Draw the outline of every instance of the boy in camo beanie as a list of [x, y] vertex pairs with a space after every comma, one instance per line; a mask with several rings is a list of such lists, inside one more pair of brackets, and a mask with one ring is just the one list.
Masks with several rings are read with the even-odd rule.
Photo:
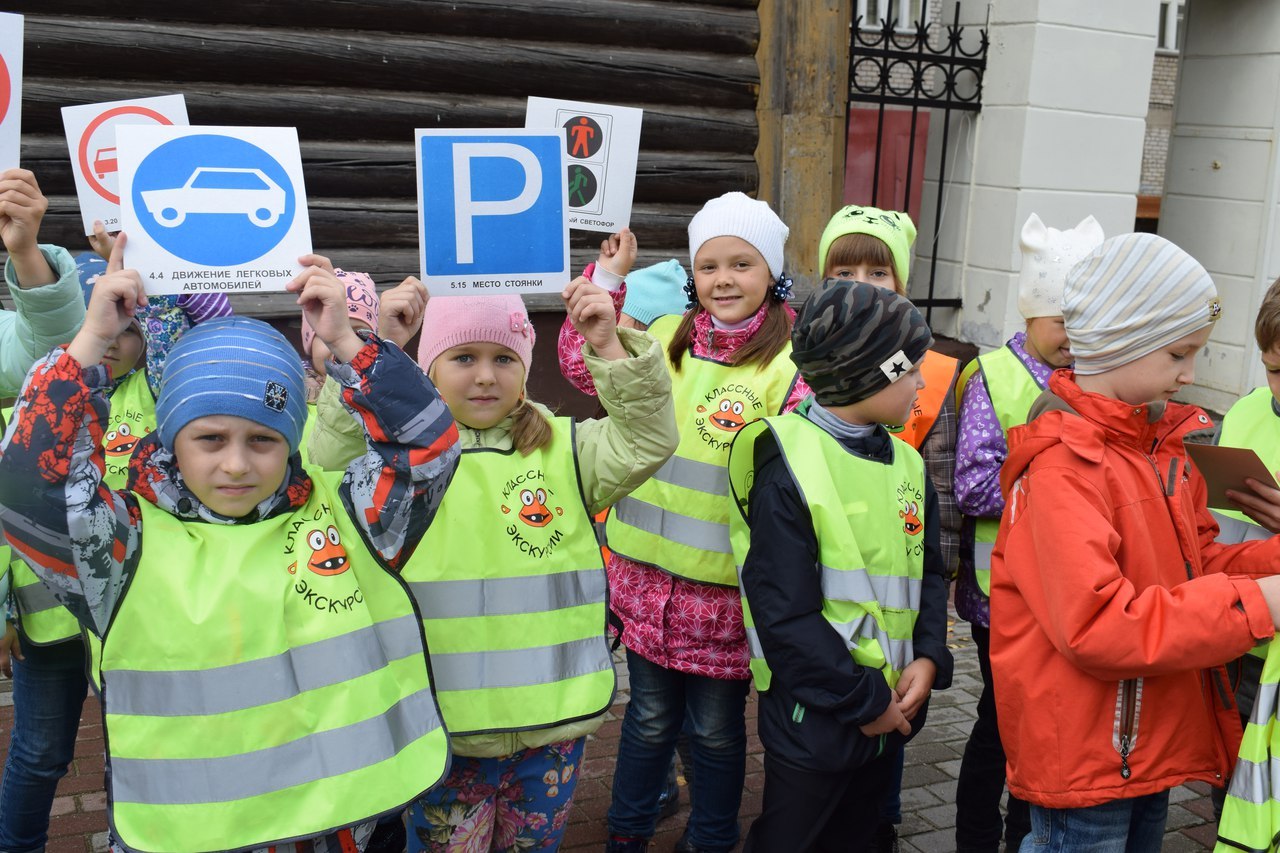
[[[816, 395], [793, 412], [745, 425], [730, 450], [729, 475], [735, 509], [730, 512], [730, 537], [739, 576], [759, 698], [759, 736], [767, 754], [762, 812], [750, 829], [746, 850], [874, 849], [882, 793], [891, 787], [901, 745], [923, 725], [930, 692], [950, 685], [953, 662], [946, 643], [948, 585], [940, 547], [938, 501], [919, 454], [909, 443], [891, 437], [883, 425], [905, 417], [923, 381], [918, 369], [933, 335], [910, 301], [886, 288], [851, 280], [831, 279], [802, 306], [793, 331], [793, 358]], [[814, 690], [839, 701], [813, 701]]]
[[884, 288], [852, 280], [828, 279], [804, 303], [793, 328], [791, 357], [820, 404], [827, 407], [853, 404], [868, 398], [893, 382], [922, 361], [934, 339], [923, 317], [908, 299]]

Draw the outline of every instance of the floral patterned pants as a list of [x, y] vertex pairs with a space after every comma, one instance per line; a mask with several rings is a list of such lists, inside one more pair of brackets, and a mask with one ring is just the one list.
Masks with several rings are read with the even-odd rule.
[[586, 737], [529, 749], [502, 758], [473, 758], [455, 755], [449, 777], [409, 809], [408, 853], [513, 853], [517, 851], [558, 849], [563, 836], [574, 791], [579, 778]]

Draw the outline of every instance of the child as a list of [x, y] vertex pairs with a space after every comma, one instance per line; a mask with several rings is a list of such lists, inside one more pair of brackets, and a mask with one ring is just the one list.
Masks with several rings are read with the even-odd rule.
[[[0, 844], [0, 849], [34, 849], [43, 846], [58, 780], [65, 775], [72, 758], [87, 687], [85, 647], [78, 621], [45, 587], [23, 559], [6, 560], [7, 581], [11, 586], [14, 617], [7, 626], [4, 645], [15, 660], [13, 694], [15, 717], [0, 793], [0, 838], [28, 840], [33, 843]], [[101, 362], [110, 372], [108, 426], [101, 438], [105, 455], [103, 481], [109, 488], [124, 488], [129, 457], [138, 440], [155, 428], [155, 401], [147, 382], [147, 370], [142, 366], [147, 344], [137, 315], [107, 349]], [[76, 259], [85, 305], [90, 301], [94, 281], [107, 267], [95, 254], [90, 263]]]
[[0, 462], [0, 517], [10, 542], [56, 597], [102, 644], [99, 668], [107, 746], [108, 814], [117, 850], [359, 849], [378, 815], [398, 810], [437, 781], [448, 763], [447, 743], [431, 693], [425, 650], [410, 596], [393, 573], [411, 554], [452, 473], [457, 453], [453, 421], [430, 385], [399, 350], [350, 330], [340, 282], [315, 265], [287, 285], [336, 357], [345, 400], [367, 426], [370, 448], [339, 479], [307, 473], [295, 455], [305, 413], [301, 360], [281, 335], [260, 321], [229, 317], [200, 325], [183, 336], [172, 351], [157, 406], [157, 430], [142, 440], [131, 461], [130, 491], [111, 491], [101, 484], [108, 373], [98, 362], [146, 299], [138, 272], [120, 268], [121, 235], [106, 275], [98, 280], [81, 332], [34, 367], [19, 401]]
[[1184, 454], [1183, 436], [1207, 427], [1210, 419], [1196, 407], [1169, 402], [1174, 394], [1194, 380], [1194, 363], [1221, 311], [1215, 286], [1201, 265], [1172, 243], [1151, 234], [1127, 234], [1104, 241], [1069, 271], [1061, 306], [1076, 367], [1054, 372], [1028, 423], [1009, 431], [1009, 455], [1000, 478], [1008, 500], [994, 550], [991, 589], [991, 663], [1010, 792], [1031, 803], [1031, 832], [1026, 843], [1058, 850], [1160, 850], [1170, 789], [1193, 779], [1220, 784], [1230, 770], [1241, 729], [1222, 664], [1274, 634], [1280, 611], [1280, 538], [1229, 546], [1212, 541], [1218, 530], [1206, 508], [1206, 482]]
[[[819, 250], [819, 267], [824, 278], [855, 279], [891, 289], [906, 297], [911, 253], [917, 230], [908, 214], [850, 204], [832, 216], [822, 235]], [[959, 368], [958, 360], [930, 349], [921, 366], [926, 384], [906, 423], [888, 425], [895, 434], [909, 443], [923, 455], [930, 479], [938, 496], [941, 519], [941, 546], [948, 575], [954, 574], [957, 559], [960, 518], [953, 494], [956, 431], [956, 409], [953, 391]]]
[[[673, 458], [634, 494], [615, 505], [607, 523], [611, 609], [623, 622], [631, 695], [624, 717], [609, 814], [609, 851], [643, 851], [655, 831], [660, 799], [678, 735], [688, 722], [694, 770], [691, 814], [678, 850], [729, 851], [736, 845], [746, 752], [745, 701], [749, 686], [749, 657], [728, 533], [730, 503], [725, 468], [732, 438], [749, 420], [782, 412], [808, 393], [788, 357], [792, 314], [785, 304], [790, 282], [781, 274], [787, 228], [766, 203], [733, 191], [708, 202], [689, 223], [692, 276], [686, 283], [688, 313], [658, 319], [649, 330], [666, 349], [681, 442]], [[580, 337], [567, 322], [560, 335], [561, 366], [567, 379], [590, 394], [593, 386], [581, 376]], [[625, 288], [614, 296], [615, 307], [625, 298]]]
[[947, 580], [939, 546], [937, 499], [919, 454], [905, 443], [894, 441], [883, 425], [903, 423], [924, 386], [921, 364], [933, 338], [923, 318], [905, 297], [865, 282], [830, 280], [804, 303], [794, 329], [792, 357], [815, 395], [792, 413], [755, 422], [741, 430], [730, 453], [729, 474], [737, 510], [731, 518], [735, 559], [739, 561], [755, 682], [760, 693], [759, 732], [766, 751], [764, 805], [747, 838], [745, 851], [858, 851], [870, 849], [877, 832], [882, 794], [893, 778], [902, 744], [923, 725], [930, 691], [950, 685], [952, 659], [946, 645]]
[[1048, 229], [1033, 212], [1021, 230], [1022, 263], [1018, 292], [1018, 308], [1026, 322], [1025, 331], [1015, 334], [1004, 347], [982, 355], [965, 367], [957, 392], [960, 402], [954, 493], [964, 518], [955, 600], [958, 615], [970, 623], [983, 683], [976, 719], [963, 755], [956, 798], [956, 843], [958, 853], [997, 853], [1003, 835], [1008, 850], [1016, 850], [1031, 826], [1027, 804], [1010, 794], [1007, 823], [1001, 821], [1000, 802], [1005, 780], [1005, 755], [1000, 740], [990, 670], [989, 585], [991, 550], [1005, 502], [999, 487], [1000, 469], [1008, 454], [1006, 435], [1011, 427], [1026, 423], [1030, 408], [1047, 384], [1051, 371], [1071, 365], [1071, 356], [1062, 318], [1062, 291], [1068, 270], [1105, 239], [1100, 226], [1091, 215], [1069, 230]]
[[[921, 453], [939, 503], [941, 547], [948, 578], [955, 575], [959, 542], [960, 517], [953, 494], [956, 432], [956, 411], [954, 388], [960, 365], [958, 360], [929, 349], [920, 367], [926, 384], [905, 423], [888, 425], [890, 430]], [[917, 231], [908, 214], [852, 204], [841, 209], [831, 218], [820, 239], [819, 268], [825, 278], [854, 279], [890, 289], [906, 297], [911, 251]], [[904, 755], [898, 754], [895, 776], [886, 790], [876, 850], [896, 850], [897, 827], [902, 821], [900, 790]]]
[[[1225, 446], [1248, 447], [1256, 452], [1271, 472], [1280, 471], [1280, 279], [1269, 288], [1259, 309], [1255, 324], [1255, 336], [1269, 386], [1256, 389], [1235, 403], [1223, 418], [1218, 443]], [[1219, 541], [1230, 543], [1265, 537], [1280, 529], [1280, 513], [1276, 512], [1277, 503], [1275, 490], [1254, 481], [1251, 492], [1228, 491], [1228, 495], [1243, 511], [1221, 510], [1213, 513], [1221, 528]]]
[[[563, 292], [570, 320], [588, 343], [585, 357], [609, 417], [576, 424], [527, 399], [526, 384], [535, 338], [520, 296], [437, 298], [426, 309], [418, 358], [458, 421], [464, 447], [458, 472], [418, 552], [401, 573], [420, 603], [439, 700], [456, 761], [447, 780], [411, 808], [410, 851], [554, 849], [559, 845], [580, 774], [586, 736], [598, 728], [614, 697], [614, 675], [605, 633], [606, 578], [590, 515], [626, 496], [664, 462], [678, 443], [669, 382], [658, 343], [642, 332], [616, 328], [609, 294], [579, 277]], [[326, 431], [349, 433], [347, 413], [338, 411], [322, 401], [317, 444]], [[352, 453], [331, 460], [316, 450], [317, 463], [334, 464]]]

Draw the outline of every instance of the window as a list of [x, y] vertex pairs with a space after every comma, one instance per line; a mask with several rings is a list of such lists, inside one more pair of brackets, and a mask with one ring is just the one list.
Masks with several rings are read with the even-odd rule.
[[1185, 30], [1184, 22], [1185, 14], [1185, 0], [1160, 0], [1159, 11], [1159, 19], [1157, 35], [1157, 47], [1162, 50], [1181, 51], [1183, 47]]
[[930, 21], [927, 0], [857, 0], [856, 13], [861, 16], [861, 30], [881, 30], [881, 20], [888, 15], [892, 5], [892, 15], [896, 22], [894, 28], [901, 33], [913, 31], [916, 21], [926, 24]]

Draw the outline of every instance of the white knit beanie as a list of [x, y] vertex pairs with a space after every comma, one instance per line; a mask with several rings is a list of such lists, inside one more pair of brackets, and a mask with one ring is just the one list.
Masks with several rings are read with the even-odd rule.
[[1062, 315], [1062, 294], [1067, 274], [1075, 264], [1104, 240], [1104, 232], [1094, 216], [1088, 216], [1073, 229], [1061, 230], [1046, 226], [1034, 212], [1021, 230], [1022, 264], [1018, 288], [1018, 308], [1023, 318], [1028, 320], [1038, 317], [1056, 317]]
[[789, 232], [788, 228], [766, 202], [752, 199], [743, 193], [734, 191], [708, 201], [690, 222], [688, 228], [691, 266], [702, 245], [709, 240], [721, 236], [738, 237], [756, 248], [764, 258], [774, 279], [782, 275], [784, 262], [784, 248]]
[[1118, 368], [1216, 322], [1222, 311], [1214, 283], [1202, 265], [1175, 244], [1153, 234], [1135, 233], [1109, 238], [1073, 267], [1066, 277], [1062, 310], [1077, 375], [1092, 375]]

